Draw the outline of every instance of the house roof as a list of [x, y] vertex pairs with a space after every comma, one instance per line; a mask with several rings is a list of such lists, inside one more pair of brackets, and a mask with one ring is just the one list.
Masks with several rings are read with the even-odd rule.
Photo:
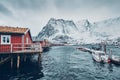
[[0, 33], [14, 33], [23, 34], [29, 30], [28, 28], [24, 28], [16, 27], [2, 26], [0, 26]]

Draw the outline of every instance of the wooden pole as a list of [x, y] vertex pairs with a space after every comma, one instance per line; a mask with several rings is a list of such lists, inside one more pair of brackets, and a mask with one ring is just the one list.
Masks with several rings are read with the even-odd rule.
[[11, 43], [11, 54], [13, 51], [13, 47], [12, 49], [13, 45]]
[[24, 50], [24, 44], [25, 46], [24, 41], [24, 35], [22, 35], [22, 50]]
[[38, 59], [38, 64], [40, 67], [41, 63], [41, 54], [39, 52]]
[[112, 50], [110, 48], [110, 55], [109, 53], [110, 56], [108, 57], [112, 58]]
[[40, 42], [39, 46], [40, 44], [40, 52], [44, 51], [43, 50]]
[[18, 54], [17, 59], [17, 68], [19, 68], [20, 64], [20, 56]]
[[104, 44], [104, 51], [106, 55], [106, 44]]
[[13, 66], [13, 58], [11, 56], [11, 69]]

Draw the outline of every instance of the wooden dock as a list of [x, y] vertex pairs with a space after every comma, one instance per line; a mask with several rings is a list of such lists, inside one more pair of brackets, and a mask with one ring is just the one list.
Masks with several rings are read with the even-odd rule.
[[75, 49], [78, 49], [84, 52], [90, 52], [91, 53], [95, 50], [84, 47], [79, 47]]
[[[79, 47], [75, 49], [78, 49], [84, 52], [95, 53], [99, 53], [97, 54], [102, 53], [109, 56], [110, 62], [114, 64], [120, 65], [120, 56], [114, 55], [115, 54], [111, 54], [111, 50], [108, 54], [106, 54], [107, 52], [106, 51], [98, 50], [91, 49], [84, 47]], [[105, 48], [105, 50], [106, 50], [106, 49]]]
[[16, 53], [20, 54], [33, 53], [41, 53], [43, 50], [40, 44], [23, 44], [25, 45], [21, 44], [9, 44], [9, 46], [8, 44], [6, 48], [6, 45], [0, 45], [1, 49], [0, 47], [0, 54], [18, 54]]

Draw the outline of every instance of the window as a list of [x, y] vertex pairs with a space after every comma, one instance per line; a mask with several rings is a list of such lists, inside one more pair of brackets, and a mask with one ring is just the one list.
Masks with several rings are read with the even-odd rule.
[[1, 35], [1, 44], [10, 44], [11, 42], [10, 43], [11, 39], [11, 36], [9, 35]]

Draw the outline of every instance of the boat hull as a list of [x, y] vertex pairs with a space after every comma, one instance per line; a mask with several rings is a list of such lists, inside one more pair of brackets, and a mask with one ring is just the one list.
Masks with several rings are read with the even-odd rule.
[[109, 56], [105, 54], [101, 54], [97, 52], [93, 52], [92, 55], [93, 59], [98, 62], [102, 62], [107, 63], [105, 62], [110, 62]]
[[97, 58], [99, 57], [94, 54], [92, 54], [93, 61], [94, 60], [97, 62], [104, 62], [99, 58]]
[[120, 57], [118, 56], [112, 55], [111, 60], [112, 63], [116, 64], [120, 64]]

